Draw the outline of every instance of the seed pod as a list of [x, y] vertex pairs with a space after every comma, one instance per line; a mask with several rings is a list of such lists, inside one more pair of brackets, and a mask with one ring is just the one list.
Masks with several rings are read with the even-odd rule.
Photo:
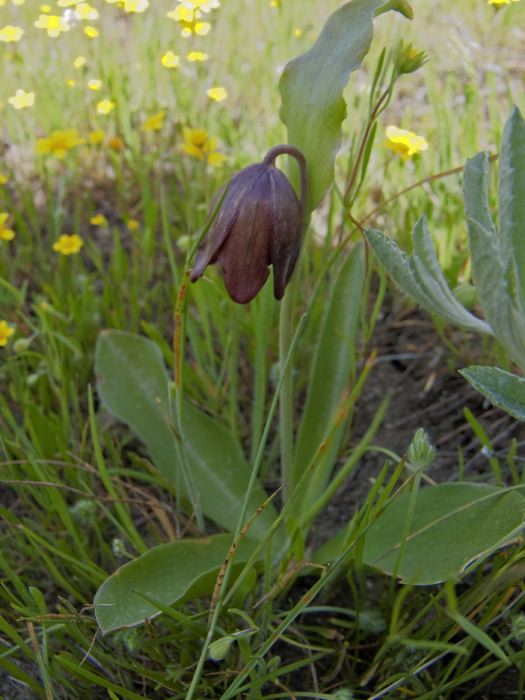
[[[269, 151], [262, 163], [251, 165], [238, 172], [228, 184], [223, 200], [207, 234], [197, 252], [191, 278], [192, 283], [199, 279], [208, 265], [219, 261], [225, 285], [231, 298], [238, 303], [244, 304], [252, 300], [264, 285], [269, 275], [268, 265], [273, 265], [274, 277], [274, 294], [277, 299], [281, 299], [294, 268], [300, 250], [304, 224], [304, 204], [306, 196], [306, 178], [304, 157], [296, 148], [287, 146], [277, 146]], [[301, 173], [301, 202], [287, 178], [274, 164], [276, 157], [284, 153], [291, 155], [298, 161]], [[216, 197], [211, 208], [212, 212], [224, 192], [224, 187]]]

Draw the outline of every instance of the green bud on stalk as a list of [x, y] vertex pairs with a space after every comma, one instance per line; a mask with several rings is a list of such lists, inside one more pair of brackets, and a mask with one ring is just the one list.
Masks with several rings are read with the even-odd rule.
[[[252, 300], [265, 284], [269, 274], [269, 265], [273, 265], [275, 298], [280, 300], [290, 279], [300, 251], [305, 219], [306, 189], [306, 162], [301, 152], [293, 146], [280, 145], [271, 149], [261, 163], [250, 165], [233, 176], [228, 185], [223, 200], [207, 234], [197, 252], [191, 278], [192, 283], [199, 279], [208, 265], [219, 261], [225, 285], [230, 296], [236, 303], [245, 304]], [[291, 155], [298, 162], [301, 178], [299, 199], [287, 177], [274, 164], [276, 158], [282, 154]], [[211, 208], [212, 212], [225, 191], [224, 187], [216, 196]]]

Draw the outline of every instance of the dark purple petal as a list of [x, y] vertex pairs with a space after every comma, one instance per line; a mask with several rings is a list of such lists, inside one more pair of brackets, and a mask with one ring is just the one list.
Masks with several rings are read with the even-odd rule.
[[268, 277], [270, 260], [269, 235], [271, 224], [271, 201], [269, 197], [269, 184], [267, 173], [262, 173], [244, 199], [242, 208], [219, 254], [219, 259], [226, 288], [232, 299], [238, 303], [244, 304], [252, 300], [264, 285]]
[[302, 239], [302, 212], [300, 203], [290, 183], [281, 171], [273, 167], [269, 171], [271, 187], [272, 215], [272, 229], [270, 235], [270, 260], [273, 265], [274, 279], [274, 295], [276, 299], [281, 299], [292, 274], [300, 251]]
[[[243, 200], [266, 168], [259, 163], [245, 168], [235, 175], [229, 183], [227, 192], [219, 210], [210, 228], [197, 252], [193, 269], [190, 278], [193, 283], [200, 278], [208, 265], [216, 261], [220, 249], [227, 237], [243, 205]], [[223, 187], [212, 203], [209, 214], [211, 216], [224, 191]]]

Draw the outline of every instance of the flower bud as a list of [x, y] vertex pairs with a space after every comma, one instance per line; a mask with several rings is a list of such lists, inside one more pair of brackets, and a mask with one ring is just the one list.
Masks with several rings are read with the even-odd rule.
[[407, 74], [417, 71], [429, 58], [425, 51], [417, 49], [409, 42], [401, 40], [395, 50], [394, 64], [398, 75]]
[[[306, 200], [306, 175], [304, 158], [297, 148], [286, 146], [277, 146], [269, 151], [262, 163], [251, 165], [238, 172], [216, 197], [210, 211], [215, 209], [217, 202], [224, 197], [207, 233], [197, 252], [191, 278], [192, 283], [199, 279], [208, 265], [219, 261], [226, 289], [233, 300], [242, 304], [250, 302], [265, 284], [269, 274], [269, 265], [273, 265], [275, 298], [281, 299], [294, 268], [300, 250], [304, 223], [304, 204]], [[286, 176], [273, 164], [279, 154], [289, 154], [296, 158], [301, 171], [301, 202]]]

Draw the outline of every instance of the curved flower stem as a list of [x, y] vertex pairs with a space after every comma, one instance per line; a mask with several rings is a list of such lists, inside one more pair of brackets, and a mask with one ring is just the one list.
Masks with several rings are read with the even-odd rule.
[[283, 144], [272, 147], [267, 153], [262, 162], [263, 165], [273, 165], [276, 159], [280, 155], [288, 155], [294, 158], [298, 164], [300, 176], [300, 192], [299, 196], [303, 217], [304, 223], [309, 215], [307, 203], [308, 193], [308, 181], [306, 160], [303, 154], [297, 147], [289, 145]]
[[[294, 487], [294, 473], [293, 416], [294, 412], [293, 397], [293, 377], [291, 372], [284, 376], [285, 361], [289, 354], [290, 346], [293, 333], [293, 315], [296, 283], [293, 278], [281, 303], [279, 326], [279, 363], [280, 375], [283, 379], [279, 408], [279, 429], [281, 464], [281, 480], [284, 502], [288, 501]], [[296, 147], [289, 145], [277, 145], [269, 150], [262, 162], [266, 165], [273, 165], [277, 157], [281, 155], [288, 155], [294, 158], [299, 168], [299, 183], [300, 189], [299, 196], [302, 213], [302, 226], [301, 235], [303, 235], [307, 225], [309, 216], [308, 205], [308, 181], [306, 161], [301, 151]]]

